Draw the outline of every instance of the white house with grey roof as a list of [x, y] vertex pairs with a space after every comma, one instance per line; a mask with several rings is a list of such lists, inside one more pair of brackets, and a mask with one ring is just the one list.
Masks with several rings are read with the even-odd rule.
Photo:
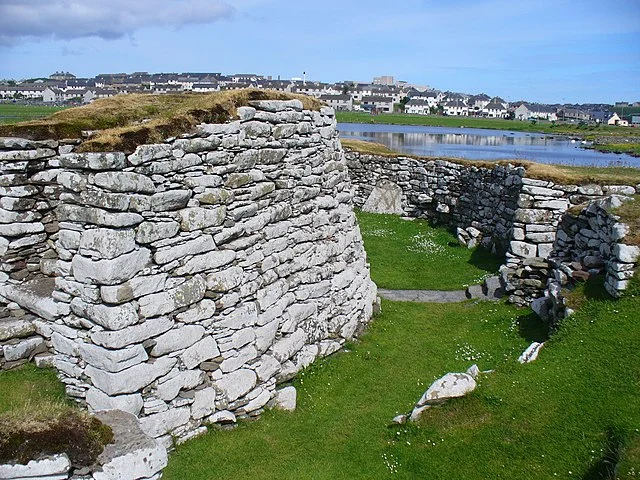
[[328, 105], [336, 110], [341, 111], [349, 111], [353, 110], [353, 101], [351, 96], [347, 94], [340, 94], [336, 95], [322, 95], [318, 98], [324, 102]]
[[426, 115], [430, 113], [431, 109], [430, 103], [425, 100], [417, 99], [412, 99], [407, 102], [405, 106], [405, 113], [412, 114]]
[[362, 98], [362, 108], [373, 113], [389, 113], [393, 112], [394, 99], [392, 97], [376, 96], [366, 96]]

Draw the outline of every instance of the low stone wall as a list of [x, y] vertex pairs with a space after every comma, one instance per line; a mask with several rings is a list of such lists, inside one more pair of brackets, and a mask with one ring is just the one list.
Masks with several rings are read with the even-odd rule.
[[276, 385], [288, 380], [319, 357], [336, 352], [346, 340], [354, 337], [371, 318], [377, 290], [371, 281], [360, 234], [352, 208], [352, 192], [332, 108], [304, 112], [300, 101], [259, 101], [238, 109], [240, 120], [222, 125], [201, 125], [196, 132], [158, 144], [140, 146], [133, 154], [61, 152], [47, 161], [57, 169], [43, 172], [60, 184], [59, 204], [55, 211], [59, 229], [55, 237], [55, 285], [49, 289], [55, 308], [31, 300], [34, 290], [45, 291], [48, 284], [36, 279], [0, 288], [3, 298], [41, 310], [47, 320], [39, 329], [55, 350], [55, 363], [70, 394], [93, 410], [118, 409], [138, 415], [144, 432], [167, 443], [196, 434], [204, 423], [227, 422], [257, 414], [276, 397]]
[[640, 249], [636, 246], [624, 243], [630, 228], [620, 221], [619, 217], [611, 213], [611, 209], [621, 205], [624, 199], [614, 196], [592, 202], [576, 215], [568, 214], [564, 216], [559, 226], [556, 242], [552, 256], [556, 263], [564, 265], [565, 274], [570, 278], [584, 280], [595, 274], [605, 274], [605, 287], [610, 295], [617, 298], [626, 289], [635, 269]]
[[[549, 260], [560, 254], [563, 247], [561, 243], [556, 244], [557, 235], [560, 242], [569, 235], [560, 226], [570, 208], [609, 197], [628, 196], [636, 193], [636, 187], [625, 185], [562, 185], [549, 181], [527, 178], [524, 168], [496, 165], [493, 169], [458, 164], [442, 160], [421, 160], [403, 156], [391, 157], [362, 154], [348, 150], [347, 155], [351, 178], [356, 190], [354, 202], [358, 207], [364, 207], [375, 189], [379, 186], [392, 194], [397, 190], [401, 200], [387, 203], [396, 205], [394, 212], [410, 216], [428, 218], [456, 229], [461, 242], [471, 246], [481, 242], [486, 246], [505, 252], [505, 263], [501, 269], [502, 282], [511, 302], [521, 305], [529, 305], [534, 299], [544, 296], [548, 278], [554, 277]], [[630, 263], [625, 263], [620, 270], [609, 273], [607, 281], [608, 289], [612, 295], [618, 295], [633, 270]], [[584, 235], [601, 236], [608, 239], [612, 234], [609, 223], [592, 226], [599, 232], [585, 230]], [[613, 243], [603, 249], [614, 249]], [[618, 246], [619, 251], [626, 251], [624, 246]], [[586, 251], [582, 258], [592, 256]], [[581, 242], [579, 233], [576, 243]]]

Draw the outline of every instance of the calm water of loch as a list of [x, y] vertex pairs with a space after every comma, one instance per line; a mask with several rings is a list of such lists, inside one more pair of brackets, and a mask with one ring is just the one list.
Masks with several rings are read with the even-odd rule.
[[580, 141], [572, 141], [565, 137], [557, 137], [543, 134], [469, 128], [431, 127], [415, 126], [340, 123], [338, 127], [341, 138], [355, 139], [375, 142], [383, 144], [395, 151], [422, 156], [453, 157], [475, 160], [493, 160], [514, 159], [529, 160], [550, 164], [608, 167], [619, 166], [640, 168], [640, 159], [624, 154], [603, 153], [593, 150], [585, 149]]

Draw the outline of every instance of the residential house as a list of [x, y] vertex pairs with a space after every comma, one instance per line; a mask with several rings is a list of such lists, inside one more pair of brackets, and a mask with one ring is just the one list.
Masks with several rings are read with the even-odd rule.
[[349, 111], [353, 110], [353, 101], [350, 95], [346, 94], [340, 94], [336, 95], [320, 95], [319, 99], [335, 109], [337, 111]]
[[458, 99], [456, 100], [448, 101], [444, 103], [443, 108], [443, 113], [447, 115], [456, 116], [469, 116], [469, 109], [462, 99]]
[[474, 111], [480, 111], [484, 108], [490, 103], [491, 99], [487, 94], [481, 93], [482, 94], [474, 95], [468, 98], [467, 103], [470, 109]]
[[587, 112], [584, 111], [577, 108], [567, 108], [563, 107], [558, 113], [559, 118], [563, 120], [574, 121], [580, 121], [587, 122], [591, 120], [591, 115]]
[[480, 111], [481, 115], [486, 117], [493, 118], [504, 118], [508, 112], [507, 108], [504, 104], [499, 97], [495, 97]]
[[392, 97], [376, 96], [366, 96], [362, 98], [362, 105], [361, 105], [363, 109], [372, 113], [389, 113], [393, 112], [393, 108], [394, 102]]
[[11, 99], [17, 98], [26, 99], [41, 99], [43, 92], [46, 87], [44, 85], [24, 84], [16, 86], [12, 86], [0, 85], [0, 98]]
[[557, 120], [556, 109], [550, 106], [537, 104], [521, 103], [514, 111], [515, 119], [519, 120], [538, 119], [543, 119], [551, 121]]
[[627, 120], [623, 119], [620, 118], [617, 113], [614, 112], [612, 116], [607, 120], [607, 124], [609, 125], [624, 126], [629, 126], [629, 122]]
[[431, 106], [426, 100], [416, 99], [412, 99], [407, 102], [405, 106], [405, 113], [413, 114], [426, 115], [430, 113]]
[[192, 91], [195, 92], [202, 93], [219, 91], [220, 87], [217, 83], [194, 83], [192, 87]]
[[421, 92], [414, 89], [406, 94], [413, 100], [421, 100], [426, 102], [430, 108], [434, 108], [438, 106], [442, 101], [444, 97], [443, 93], [436, 90], [428, 90]]

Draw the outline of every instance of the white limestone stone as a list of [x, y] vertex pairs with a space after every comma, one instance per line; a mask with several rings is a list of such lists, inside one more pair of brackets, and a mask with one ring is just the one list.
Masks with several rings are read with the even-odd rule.
[[175, 271], [179, 275], [185, 275], [197, 273], [205, 271], [214, 270], [229, 264], [234, 261], [237, 255], [235, 251], [231, 250], [223, 250], [219, 251], [212, 251], [199, 255], [195, 256], [185, 263], [186, 264]]
[[173, 329], [155, 338], [156, 344], [151, 351], [151, 355], [157, 357], [181, 350], [193, 345], [197, 342], [204, 336], [205, 330], [201, 325], [187, 325], [182, 327]]
[[463, 396], [472, 391], [476, 388], [476, 383], [472, 376], [465, 373], [449, 373], [434, 382], [415, 405], [418, 407], [440, 403], [448, 399]]
[[193, 323], [211, 319], [217, 310], [215, 304], [214, 300], [204, 299], [193, 307], [175, 316], [177, 321], [185, 323]]
[[302, 348], [307, 338], [307, 333], [301, 329], [295, 330], [295, 332], [288, 336], [283, 338], [275, 343], [272, 349], [273, 351], [273, 355], [278, 361], [282, 362], [290, 358]]
[[136, 308], [132, 303], [128, 303], [116, 306], [108, 306], [101, 304], [92, 304], [84, 302], [76, 296], [71, 303], [71, 310], [77, 315], [90, 320], [95, 323], [110, 330], [119, 330], [137, 323], [139, 318]]
[[247, 369], [240, 369], [222, 376], [223, 377], [215, 382], [217, 386], [225, 396], [229, 402], [231, 402], [241, 397], [253, 389], [256, 384], [257, 377], [254, 371]]
[[160, 382], [157, 387], [157, 393], [158, 397], [167, 402], [171, 401], [178, 395], [181, 390], [187, 390], [192, 389], [199, 385], [204, 380], [204, 372], [197, 370], [185, 370], [177, 373], [165, 381], [159, 380]]
[[167, 357], [158, 358], [155, 363], [142, 363], [124, 370], [116, 373], [106, 372], [90, 365], [86, 367], [85, 372], [92, 380], [93, 385], [109, 395], [113, 395], [130, 393], [134, 393], [149, 385], [155, 380], [169, 372], [178, 359]]
[[102, 285], [114, 285], [122, 283], [132, 278], [144, 268], [150, 262], [151, 256], [149, 249], [142, 248], [129, 253], [125, 254], [113, 259], [98, 260], [94, 261], [86, 257], [79, 255], [74, 255], [72, 262], [73, 276], [78, 282], [85, 283], [96, 283]]
[[179, 232], [180, 226], [178, 222], [174, 221], [159, 221], [157, 222], [147, 221], [141, 223], [136, 230], [136, 242], [143, 244], [147, 244], [168, 238], [174, 237]]
[[172, 328], [175, 322], [167, 317], [159, 317], [150, 319], [138, 324], [116, 331], [99, 331], [91, 333], [91, 340], [95, 343], [110, 349], [118, 349], [138, 343], [161, 334]]
[[99, 346], [87, 343], [78, 343], [78, 350], [83, 360], [88, 364], [105, 371], [115, 373], [146, 361], [148, 356], [144, 348], [139, 344], [116, 350], [111, 350], [103, 348]]
[[93, 177], [93, 183], [98, 186], [105, 189], [116, 192], [130, 192], [151, 194], [155, 192], [156, 188], [152, 180], [146, 176], [132, 172], [104, 172], [96, 173]]
[[49, 479], [53, 480], [64, 479], [68, 478], [68, 473], [71, 467], [70, 461], [67, 455], [64, 453], [29, 461], [27, 464], [10, 464], [0, 465], [0, 478], [6, 480], [30, 480]]
[[544, 343], [537, 342], [533, 342], [520, 356], [517, 361], [522, 364], [532, 362], [537, 359], [538, 355], [540, 351], [544, 345]]
[[204, 278], [197, 276], [190, 279], [173, 289], [163, 292], [147, 295], [139, 299], [139, 311], [141, 316], [147, 318], [161, 315], [172, 312], [179, 308], [185, 307], [200, 301], [204, 296], [206, 287]]
[[294, 411], [296, 408], [297, 392], [294, 386], [288, 386], [276, 391], [275, 402], [275, 407], [281, 410], [290, 411]]
[[207, 275], [206, 282], [207, 289], [218, 292], [226, 292], [240, 285], [242, 281], [244, 272], [241, 267], [234, 266], [218, 272]]
[[216, 357], [221, 354], [216, 341], [212, 336], [205, 336], [205, 337], [184, 351], [180, 356], [181, 359], [186, 368], [191, 369], [196, 367], [201, 363]]
[[85, 399], [86, 399], [90, 412], [116, 410], [120, 410], [138, 416], [143, 406], [142, 394], [116, 395], [107, 395], [100, 390], [94, 387], [90, 387], [87, 391]]
[[104, 228], [98, 228], [94, 229], [86, 230], [82, 233], [79, 248], [79, 253], [86, 256], [96, 256], [103, 259], [112, 259], [132, 251], [135, 247], [135, 231], [131, 229], [121, 229], [117, 230]]
[[163, 290], [168, 276], [166, 273], [154, 274], [156, 275], [137, 276], [119, 285], [105, 286], [100, 286], [100, 296], [104, 302], [112, 304], [118, 304], [139, 298], [139, 297]]
[[215, 411], [215, 405], [216, 393], [212, 386], [204, 389], [196, 391], [194, 397], [194, 401], [191, 407], [191, 417], [195, 419], [200, 419], [210, 415]]

